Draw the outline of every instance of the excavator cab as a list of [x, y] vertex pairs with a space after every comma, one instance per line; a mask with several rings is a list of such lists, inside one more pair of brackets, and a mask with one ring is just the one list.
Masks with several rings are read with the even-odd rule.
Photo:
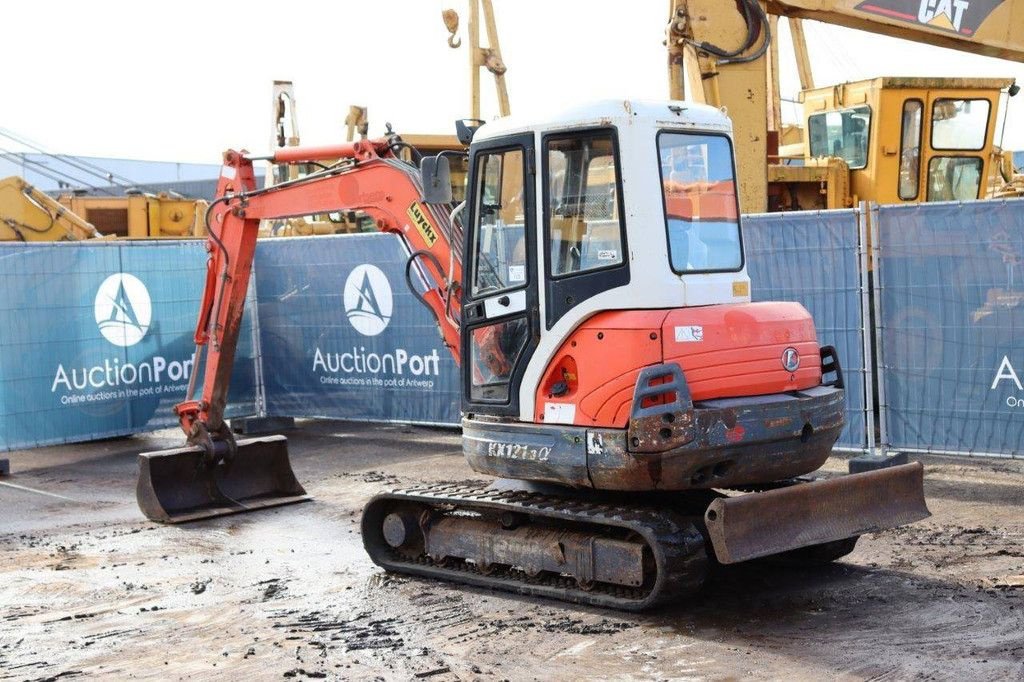
[[844, 387], [836, 350], [819, 343], [811, 315], [797, 303], [752, 302], [744, 257], [731, 125], [722, 111], [689, 103], [616, 100], [575, 108], [545, 120], [499, 119], [476, 130], [471, 147], [464, 227], [460, 333], [464, 456], [474, 471], [499, 479], [489, 487], [429, 486], [380, 494], [364, 507], [363, 543], [374, 562], [390, 570], [608, 607], [642, 609], [690, 594], [701, 585], [710, 562], [733, 563], [794, 551], [811, 560], [831, 561], [852, 551], [859, 535], [927, 517], [920, 464], [812, 483], [805, 478], [824, 464], [844, 426]]

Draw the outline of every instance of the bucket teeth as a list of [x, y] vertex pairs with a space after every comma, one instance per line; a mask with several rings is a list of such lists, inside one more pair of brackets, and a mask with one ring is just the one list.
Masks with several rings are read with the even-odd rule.
[[230, 514], [251, 511], [308, 500], [309, 496], [294, 475], [289, 459], [286, 439], [283, 435], [237, 441], [236, 453], [230, 460], [211, 466], [207, 464], [202, 448], [192, 446], [139, 454], [139, 474], [136, 493], [140, 509], [151, 520], [164, 523], [181, 523]]

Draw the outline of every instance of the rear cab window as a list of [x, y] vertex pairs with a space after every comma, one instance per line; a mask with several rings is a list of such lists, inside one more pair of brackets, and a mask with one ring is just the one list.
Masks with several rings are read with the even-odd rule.
[[737, 191], [731, 142], [725, 135], [697, 134], [662, 131], [657, 138], [671, 267], [677, 273], [739, 271], [743, 264]]

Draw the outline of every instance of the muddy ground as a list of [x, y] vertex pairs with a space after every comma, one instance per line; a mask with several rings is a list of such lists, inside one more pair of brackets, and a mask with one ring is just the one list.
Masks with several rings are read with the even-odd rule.
[[[578, 607], [383, 574], [363, 553], [357, 529], [360, 507], [379, 488], [418, 482], [478, 480], [461, 459], [457, 433], [444, 430], [307, 421], [289, 435], [293, 464], [315, 502], [177, 527], [163, 527], [142, 519], [134, 503], [135, 452], [179, 445], [175, 431], [102, 442], [11, 453], [13, 475], [0, 484], [0, 680], [39, 680], [94, 676], [115, 679], [411, 679], [415, 680], [644, 679], [1024, 679], [1024, 461], [926, 458], [928, 499], [935, 516], [908, 528], [863, 538], [854, 553], [836, 565], [812, 569], [757, 566], [719, 569], [700, 598], [649, 614], [636, 615]], [[825, 468], [844, 472], [846, 461], [836, 456]]]

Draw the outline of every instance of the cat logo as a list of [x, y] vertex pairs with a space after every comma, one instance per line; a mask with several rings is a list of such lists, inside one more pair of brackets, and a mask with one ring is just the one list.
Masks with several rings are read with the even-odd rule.
[[873, 0], [857, 4], [856, 10], [918, 24], [945, 31], [969, 36], [974, 34], [985, 20], [1005, 0]]
[[422, 237], [427, 247], [431, 249], [438, 239], [437, 233], [433, 226], [427, 218], [423, 209], [419, 203], [415, 202], [409, 207], [407, 212], [417, 230]]

